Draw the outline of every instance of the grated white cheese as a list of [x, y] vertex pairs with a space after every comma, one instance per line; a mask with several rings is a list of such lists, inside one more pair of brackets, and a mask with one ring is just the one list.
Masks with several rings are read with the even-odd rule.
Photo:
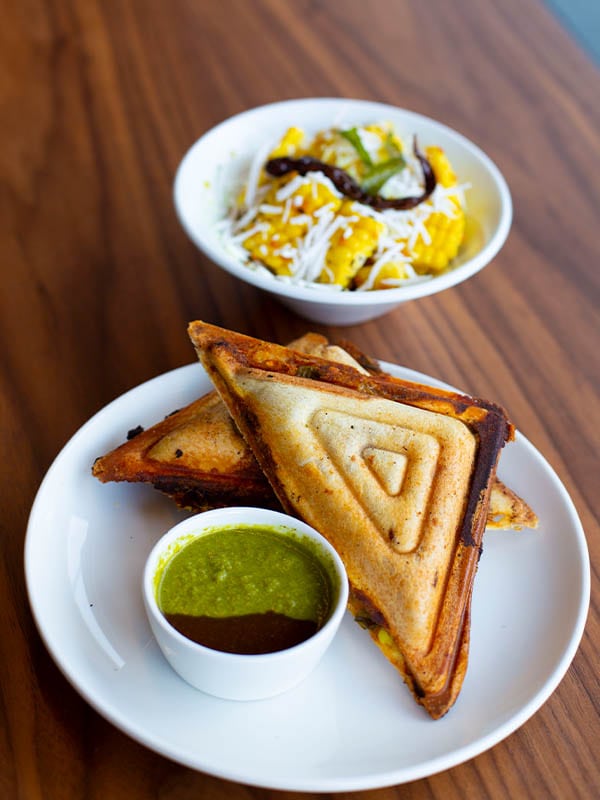
[[293, 216], [289, 220], [290, 224], [297, 225], [310, 225], [312, 222], [312, 216], [305, 214], [301, 214]]
[[242, 242], [248, 239], [256, 234], [261, 232], [268, 231], [269, 227], [266, 223], [259, 223], [249, 229], [235, 235], [231, 237], [233, 242]]
[[263, 203], [258, 207], [258, 211], [263, 214], [272, 215], [281, 215], [283, 211], [283, 206], [277, 206]]
[[288, 198], [285, 203], [285, 206], [282, 219], [283, 224], [286, 224], [289, 220], [291, 212], [292, 203], [291, 198]]
[[[351, 240], [356, 224], [365, 216], [381, 222], [382, 229], [375, 252], [370, 257], [368, 278], [356, 291], [368, 291], [376, 285], [397, 286], [429, 280], [434, 276], [417, 274], [411, 263], [419, 241], [428, 246], [433, 240], [427, 228], [428, 218], [435, 213], [453, 218], [457, 215], [456, 200], [464, 208], [466, 192], [471, 186], [466, 183], [446, 188], [438, 184], [428, 200], [408, 210], [388, 209], [381, 211], [356, 201], [350, 202], [321, 171], [295, 176], [285, 182], [274, 195], [276, 203], [263, 201], [273, 184], [270, 180], [263, 182], [262, 167], [272, 149], [272, 144], [259, 149], [249, 168], [244, 203], [238, 218], [232, 216], [218, 223], [218, 228], [229, 252], [254, 270], [285, 282], [340, 292], [344, 288], [334, 283], [334, 274], [325, 261], [334, 235], [341, 232], [343, 241]], [[258, 215], [264, 217], [281, 217], [281, 223], [306, 227], [304, 234], [293, 242], [289, 241], [277, 248], [272, 245], [282, 240], [279, 233], [272, 234], [270, 248], [264, 241], [257, 249], [259, 256], [266, 257], [270, 252], [285, 260], [290, 272], [287, 276], [275, 275], [259, 261], [254, 261], [243, 246], [244, 242], [257, 234], [271, 231], [273, 223], [256, 219]], [[424, 188], [422, 166], [410, 148], [405, 148], [406, 166], [387, 181], [379, 192], [385, 197], [419, 196]], [[323, 135], [325, 145], [321, 158], [342, 167], [357, 157], [355, 149], [349, 141], [334, 131]], [[320, 185], [332, 195], [344, 201], [344, 213], [340, 214], [332, 203], [325, 203], [310, 214], [295, 211], [302, 208], [307, 194], [318, 202]], [[376, 133], [358, 127], [357, 132], [366, 151], [375, 162], [381, 152], [382, 138]], [[407, 277], [379, 279], [383, 268], [392, 262], [401, 265]]]
[[270, 142], [263, 145], [263, 147], [259, 148], [254, 158], [251, 163], [246, 186], [245, 204], [246, 208], [252, 208], [255, 202], [255, 198], [259, 184], [263, 165], [273, 148], [273, 143]]

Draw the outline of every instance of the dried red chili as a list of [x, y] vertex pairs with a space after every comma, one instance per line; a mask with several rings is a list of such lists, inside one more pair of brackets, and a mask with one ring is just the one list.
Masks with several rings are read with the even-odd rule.
[[266, 171], [275, 177], [279, 177], [294, 171], [301, 175], [305, 175], [310, 172], [322, 172], [344, 196], [378, 210], [392, 209], [397, 210], [409, 210], [424, 202], [434, 191], [437, 182], [432, 168], [426, 157], [419, 149], [415, 138], [413, 151], [421, 166], [423, 172], [424, 190], [422, 194], [417, 196], [398, 198], [385, 198], [378, 194], [369, 194], [344, 170], [309, 156], [297, 158], [282, 157], [269, 160], [265, 166]]

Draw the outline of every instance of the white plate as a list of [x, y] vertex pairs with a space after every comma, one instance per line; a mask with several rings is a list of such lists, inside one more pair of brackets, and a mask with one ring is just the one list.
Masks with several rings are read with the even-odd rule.
[[[504, 449], [498, 474], [533, 506], [542, 521], [537, 531], [487, 533], [474, 592], [470, 665], [457, 705], [442, 720], [433, 722], [415, 703], [396, 672], [348, 614], [334, 643], [315, 672], [298, 688], [271, 700], [243, 703], [219, 700], [192, 689], [170, 669], [154, 641], [143, 610], [141, 584], [144, 561], [157, 538], [183, 516], [169, 500], [145, 485], [101, 484], [89, 472], [94, 459], [122, 441], [129, 428], [151, 424], [209, 390], [209, 378], [196, 363], [162, 375], [124, 394], [93, 417], [67, 444], [45, 476], [32, 510], [26, 540], [25, 564], [30, 603], [42, 637], [60, 668], [80, 694], [114, 725], [153, 750], [180, 763], [226, 779], [276, 789], [324, 792], [377, 788], [417, 779], [459, 764], [494, 745], [526, 721], [553, 692], [569, 666], [581, 638], [589, 604], [589, 561], [583, 529], [567, 492], [547, 462], [522, 435]], [[383, 365], [400, 377], [431, 383], [438, 382], [407, 369]]]

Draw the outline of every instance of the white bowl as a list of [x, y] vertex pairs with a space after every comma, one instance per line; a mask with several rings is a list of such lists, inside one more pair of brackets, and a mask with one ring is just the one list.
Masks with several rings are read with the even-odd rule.
[[[150, 625], [161, 650], [175, 671], [192, 686], [214, 696], [234, 700], [257, 700], [276, 695], [296, 686], [315, 668], [334, 638], [345, 612], [348, 595], [348, 583], [345, 569], [337, 553], [319, 533], [305, 523], [280, 512], [256, 508], [232, 507], [209, 511], [189, 517], [167, 532], [156, 544], [147, 559], [143, 580], [143, 599]], [[276, 652], [254, 655], [238, 654], [211, 649], [188, 639], [170, 624], [159, 609], [156, 596], [155, 577], [158, 571], [177, 550], [177, 543], [186, 542], [192, 537], [207, 535], [217, 527], [267, 525], [282, 534], [308, 539], [317, 544], [317, 553], [322, 553], [324, 565], [330, 574], [336, 594], [328, 620], [315, 634], [300, 644]]]
[[[374, 102], [341, 98], [318, 98], [286, 101], [255, 108], [232, 117], [207, 132], [190, 148], [179, 166], [174, 183], [174, 203], [181, 224], [193, 242], [214, 262], [236, 277], [269, 293], [307, 319], [325, 324], [346, 325], [362, 322], [385, 314], [403, 302], [439, 292], [466, 280], [489, 263], [505, 242], [512, 220], [512, 204], [509, 189], [498, 168], [479, 148], [462, 135], [440, 123], [418, 114], [392, 106]], [[353, 292], [294, 285], [250, 269], [227, 251], [215, 224], [225, 216], [233, 188], [257, 151], [267, 143], [277, 141], [289, 126], [296, 125], [309, 132], [336, 125], [352, 125], [383, 120], [392, 122], [401, 133], [408, 137], [416, 133], [421, 147], [437, 144], [445, 150], [461, 182], [472, 184], [467, 193], [467, 213], [478, 225], [477, 239], [466, 246], [456, 259], [454, 268], [427, 281], [393, 289]]]

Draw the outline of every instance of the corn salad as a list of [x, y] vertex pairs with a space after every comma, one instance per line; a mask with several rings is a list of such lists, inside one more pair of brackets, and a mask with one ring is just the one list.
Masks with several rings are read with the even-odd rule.
[[465, 185], [460, 185], [445, 152], [440, 147], [428, 145], [423, 152], [435, 177], [435, 189], [424, 201], [407, 210], [378, 209], [343, 195], [325, 174], [315, 170], [302, 175], [295, 171], [275, 178], [264, 170], [266, 161], [273, 158], [309, 156], [345, 171], [365, 192], [385, 198], [420, 196], [423, 192], [423, 169], [414, 148], [403, 142], [389, 123], [379, 123], [345, 130], [328, 129], [308, 138], [300, 128], [292, 127], [270, 152], [257, 155], [229, 217], [222, 224], [222, 232], [229, 250], [253, 269], [264, 270], [284, 281], [338, 290], [364, 291], [391, 288], [429, 279], [450, 267], [463, 241], [465, 232]]

